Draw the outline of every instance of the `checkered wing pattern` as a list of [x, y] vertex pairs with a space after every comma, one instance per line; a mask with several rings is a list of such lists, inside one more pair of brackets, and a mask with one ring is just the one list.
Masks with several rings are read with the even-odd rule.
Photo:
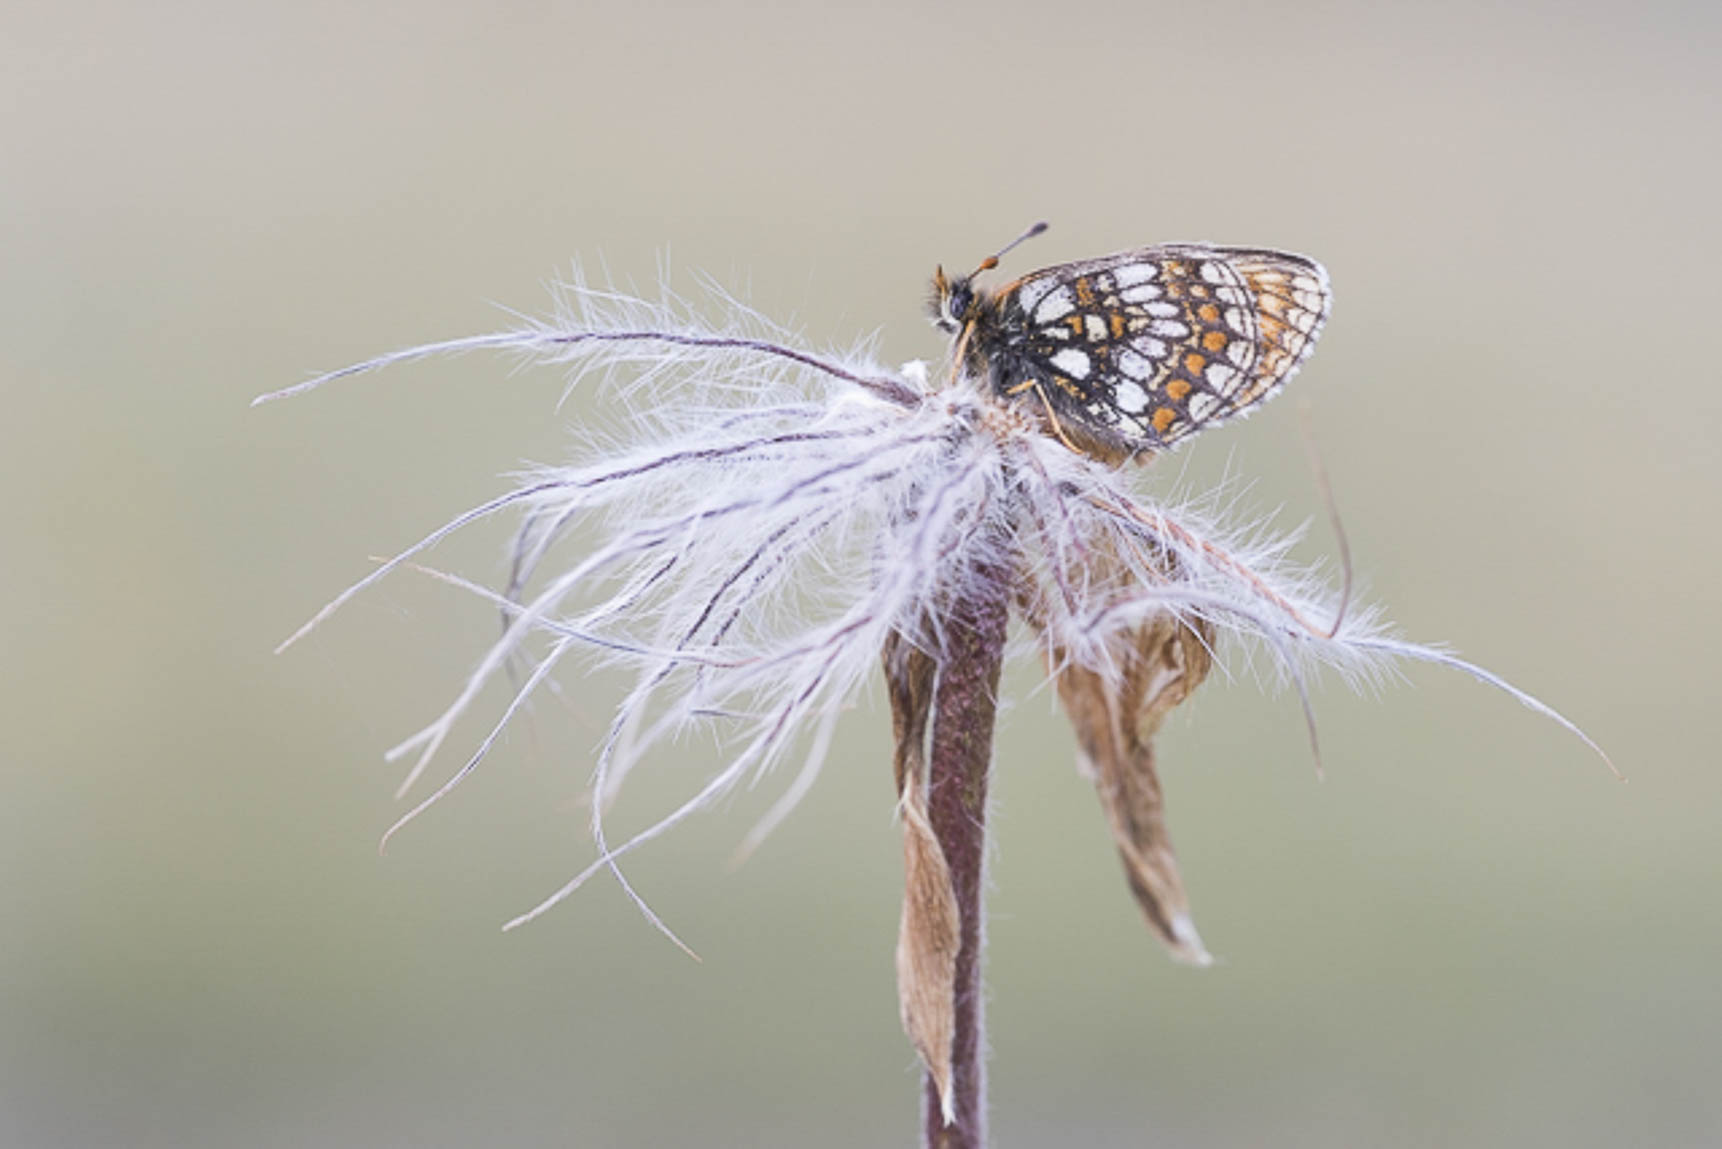
[[1019, 394], [1037, 384], [1058, 416], [1138, 450], [1163, 448], [1259, 403], [1280, 388], [1309, 356], [1330, 309], [1328, 276], [1318, 263], [1296, 255], [1266, 250], [1165, 244], [1091, 261], [1055, 266], [1028, 275], [1000, 292], [1001, 345], [994, 359], [997, 384], [1006, 394]]

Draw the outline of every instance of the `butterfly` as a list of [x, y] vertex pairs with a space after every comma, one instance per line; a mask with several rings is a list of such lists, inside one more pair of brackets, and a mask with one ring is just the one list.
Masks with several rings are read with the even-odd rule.
[[967, 276], [948, 278], [940, 267], [934, 274], [931, 309], [935, 325], [955, 336], [956, 369], [984, 382], [1001, 398], [1037, 401], [1058, 436], [1075, 449], [1114, 461], [1158, 451], [1233, 415], [1245, 413], [1280, 389], [1308, 358], [1330, 311], [1331, 293], [1325, 268], [1307, 257], [1275, 250], [1179, 243], [1151, 246], [1034, 271], [993, 292], [974, 286], [974, 277], [997, 266], [1000, 256], [1047, 227], [1038, 223]]

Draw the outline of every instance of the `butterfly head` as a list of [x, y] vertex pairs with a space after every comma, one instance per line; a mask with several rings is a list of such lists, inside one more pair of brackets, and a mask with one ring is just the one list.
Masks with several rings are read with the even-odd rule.
[[947, 277], [941, 266], [936, 269], [932, 285], [930, 309], [934, 325], [951, 334], [957, 334], [983, 313], [991, 302], [991, 296], [973, 286], [973, 280], [982, 273], [998, 266], [1000, 258], [1018, 244], [1045, 231], [1048, 224], [1041, 222], [1035, 224], [998, 252], [984, 259], [974, 271], [965, 276]]
[[929, 303], [933, 323], [937, 327], [953, 335], [959, 333], [983, 308], [986, 297], [972, 285], [974, 274], [948, 278], [940, 266], [935, 271]]

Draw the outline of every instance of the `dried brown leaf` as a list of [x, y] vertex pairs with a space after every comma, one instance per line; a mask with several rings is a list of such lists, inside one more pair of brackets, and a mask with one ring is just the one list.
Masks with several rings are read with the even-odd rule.
[[1167, 614], [1148, 621], [1134, 634], [1121, 681], [1110, 682], [1095, 672], [1068, 665], [1058, 674], [1057, 689], [1071, 720], [1103, 806], [1131, 888], [1150, 925], [1177, 959], [1202, 966], [1212, 962], [1193, 924], [1188, 899], [1165, 823], [1163, 793], [1156, 773], [1152, 737], [1166, 714], [1201, 682], [1212, 663], [1205, 638]]
[[894, 739], [894, 788], [899, 797], [904, 793], [907, 777], [912, 773], [918, 775], [924, 773], [926, 734], [933, 696], [936, 667], [934, 659], [898, 634], [894, 633], [887, 638], [883, 656], [888, 693], [891, 707]]
[[937, 1086], [946, 1123], [955, 1119], [952, 1079], [952, 1052], [955, 1023], [955, 979], [960, 940], [960, 912], [944, 854], [926, 817], [924, 781], [912, 776], [900, 802], [904, 833], [905, 889], [896, 959], [902, 1023]]
[[[1204, 680], [1212, 665], [1213, 627], [1162, 613], [1148, 618], [1131, 633], [1119, 655], [1119, 671], [1110, 676], [1078, 666], [1056, 647], [1048, 651], [1060, 698], [1075, 728], [1085, 769], [1099, 795], [1131, 889], [1149, 925], [1178, 960], [1202, 966], [1212, 962], [1194, 926], [1177, 861], [1165, 824], [1163, 792], [1156, 772], [1152, 738], [1167, 714]], [[1026, 595], [1018, 603], [1031, 624], [1042, 630], [1043, 604]], [[1090, 570], [1123, 568], [1096, 555], [1090, 559]]]
[[954, 1122], [953, 1059], [956, 967], [960, 946], [960, 911], [946, 859], [929, 821], [926, 808], [925, 737], [936, 669], [932, 659], [898, 636], [891, 637], [885, 651], [885, 666], [896, 740], [894, 766], [904, 838], [905, 887], [896, 957], [901, 1021], [938, 1090], [945, 1123]]

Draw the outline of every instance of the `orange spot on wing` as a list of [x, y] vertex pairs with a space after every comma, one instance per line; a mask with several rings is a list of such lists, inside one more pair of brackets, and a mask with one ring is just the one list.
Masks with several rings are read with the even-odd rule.
[[1087, 277], [1079, 277], [1073, 285], [1078, 302], [1084, 307], [1091, 306], [1095, 299], [1092, 287]]
[[1186, 398], [1193, 388], [1189, 381], [1179, 377], [1172, 377], [1165, 385], [1166, 394], [1175, 401], [1181, 401]]
[[1202, 337], [1201, 344], [1205, 350], [1216, 353], [1224, 351], [1228, 343], [1228, 337], [1224, 332], [1216, 330], [1207, 331]]
[[1174, 408], [1163, 406], [1155, 410], [1151, 422], [1156, 432], [1164, 434], [1178, 416]]
[[1118, 311], [1113, 311], [1109, 317], [1111, 333], [1113, 338], [1122, 338], [1126, 329], [1126, 320], [1124, 314]]
[[1205, 323], [1214, 324], [1219, 322], [1221, 315], [1219, 307], [1212, 303], [1206, 303], [1197, 308], [1197, 315]]
[[1207, 359], [1200, 354], [1192, 352], [1185, 356], [1184, 366], [1192, 376], [1200, 376], [1207, 365]]

